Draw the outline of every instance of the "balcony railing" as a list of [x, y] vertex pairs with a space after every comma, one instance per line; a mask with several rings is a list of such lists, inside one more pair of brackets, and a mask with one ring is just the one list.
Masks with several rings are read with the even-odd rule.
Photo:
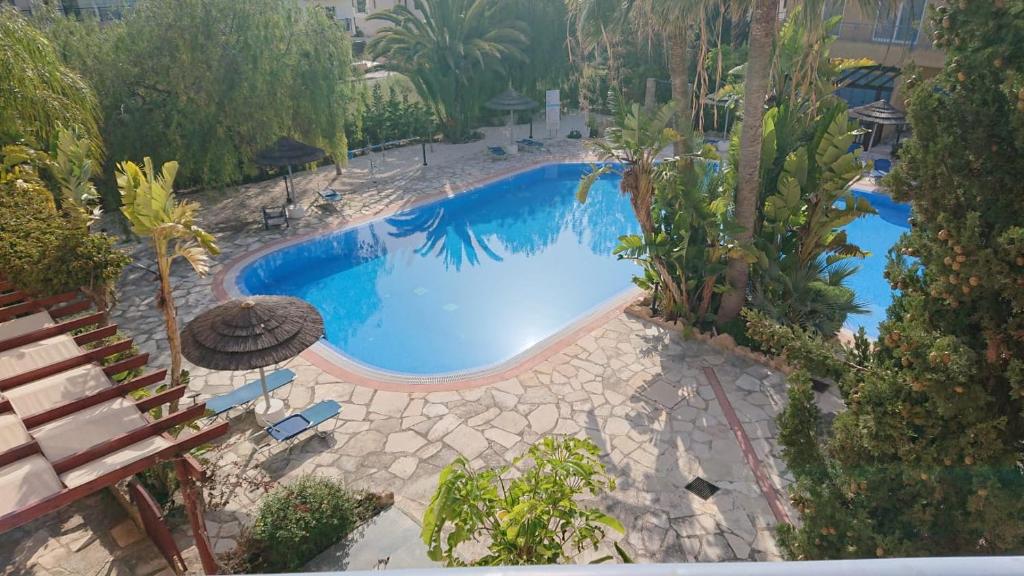
[[922, 23], [916, 26], [879, 23], [863, 23], [857, 22], [847, 23], [843, 22], [837, 29], [837, 34], [840, 40], [853, 42], [883, 44], [914, 49], [927, 49], [932, 47], [927, 26]]
[[[630, 565], [612, 564], [468, 568], [442, 568], [399, 570], [389, 570], [385, 573], [397, 576], [866, 576], [905, 576], [909, 575], [946, 576], [1019, 576], [1024, 573], [1024, 556], [996, 557], [917, 558], [825, 561], [661, 564], [634, 564]], [[346, 576], [380, 576], [380, 571], [355, 571], [342, 573]]]

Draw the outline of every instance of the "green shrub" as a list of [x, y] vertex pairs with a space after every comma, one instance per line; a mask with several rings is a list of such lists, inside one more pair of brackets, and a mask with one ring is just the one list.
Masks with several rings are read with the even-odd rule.
[[113, 285], [130, 260], [126, 254], [114, 248], [114, 239], [106, 235], [90, 233], [79, 214], [72, 208], [62, 211], [56, 208], [53, 194], [40, 173], [53, 165], [46, 154], [20, 146], [6, 146], [0, 152], [3, 162], [0, 166], [0, 246], [0, 268], [5, 278], [20, 288], [34, 294], [47, 295], [82, 289], [104, 309], [110, 298]]
[[311, 475], [301, 477], [293, 483], [277, 487], [260, 502], [253, 525], [239, 542], [239, 550], [221, 559], [230, 571], [249, 571], [274, 572], [299, 569], [317, 555], [349, 534], [357, 525], [379, 512], [378, 500], [373, 494], [357, 494], [348, 490], [337, 480]]

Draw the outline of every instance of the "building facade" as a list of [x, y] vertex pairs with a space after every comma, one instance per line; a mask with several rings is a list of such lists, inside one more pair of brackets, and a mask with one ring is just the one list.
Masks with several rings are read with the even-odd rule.
[[897, 79], [901, 71], [911, 63], [917, 67], [920, 75], [927, 78], [937, 73], [943, 66], [945, 53], [932, 45], [932, 30], [927, 16], [930, 0], [905, 0], [889, 3], [879, 3], [876, 10], [866, 12], [861, 2], [853, 0], [834, 0], [826, 5], [826, 19], [840, 13], [843, 17], [836, 31], [837, 37], [830, 52], [833, 57], [850, 58], [868, 58], [880, 65], [876, 73], [857, 75], [851, 73], [847, 83], [838, 92], [853, 107], [884, 99], [899, 109], [904, 108], [900, 91], [902, 82]]

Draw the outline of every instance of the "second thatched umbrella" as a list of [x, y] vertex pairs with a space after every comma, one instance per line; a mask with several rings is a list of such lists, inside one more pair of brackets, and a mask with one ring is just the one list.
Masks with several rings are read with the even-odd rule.
[[326, 157], [326, 152], [322, 149], [285, 137], [281, 137], [272, 146], [257, 153], [254, 160], [258, 165], [274, 167], [287, 167], [287, 173], [284, 177], [285, 179], [287, 202], [290, 206], [295, 201], [291, 179], [293, 165], [303, 165], [318, 161]]
[[265, 405], [269, 408], [271, 404], [264, 368], [294, 357], [317, 342], [324, 334], [323, 318], [311, 304], [299, 299], [280, 296], [252, 296], [229, 301], [199, 314], [182, 331], [182, 353], [192, 364], [209, 369], [230, 371], [258, 369]]
[[[486, 108], [497, 110], [505, 110], [509, 111], [509, 125], [510, 145], [515, 143], [513, 132], [514, 124], [514, 112], [518, 110], [529, 110], [538, 106], [538, 103], [510, 88], [485, 103]], [[531, 138], [532, 136], [532, 118], [531, 120]]]

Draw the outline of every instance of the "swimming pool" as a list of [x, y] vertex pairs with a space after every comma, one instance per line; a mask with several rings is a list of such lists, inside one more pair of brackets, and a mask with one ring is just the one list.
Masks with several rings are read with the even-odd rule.
[[886, 195], [859, 190], [853, 190], [855, 196], [866, 198], [879, 214], [859, 218], [845, 227], [849, 240], [871, 254], [858, 262], [859, 271], [848, 279], [848, 286], [855, 291], [856, 297], [868, 310], [867, 314], [849, 315], [845, 326], [855, 332], [862, 326], [870, 338], [877, 338], [879, 324], [885, 319], [886, 311], [892, 300], [892, 290], [884, 275], [887, 252], [909, 228], [910, 206], [895, 201]]
[[619, 176], [605, 175], [593, 188], [585, 205], [574, 199], [580, 177], [591, 168], [585, 164], [545, 165], [463, 193], [350, 228], [326, 233], [274, 251], [247, 264], [234, 278], [242, 293], [297, 296], [313, 304], [324, 317], [327, 342], [346, 359], [377, 372], [416, 377], [437, 377], [487, 370], [511, 360], [628, 294], [639, 266], [611, 255], [619, 236], [640, 231], [627, 198], [619, 192]]

